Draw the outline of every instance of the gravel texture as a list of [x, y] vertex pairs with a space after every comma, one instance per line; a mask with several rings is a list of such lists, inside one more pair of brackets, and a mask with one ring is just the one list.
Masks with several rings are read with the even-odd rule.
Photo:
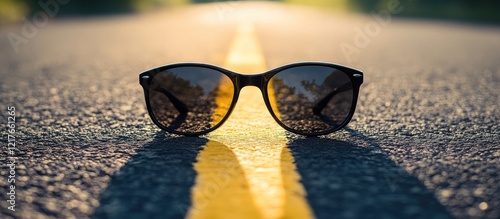
[[[0, 27], [0, 106], [5, 119], [7, 106], [15, 106], [17, 114], [16, 212], [9, 211], [7, 201], [0, 201], [0, 218], [104, 218], [177, 217], [184, 215], [190, 203], [189, 192], [195, 176], [192, 163], [206, 138], [184, 138], [163, 134], [150, 121], [137, 75], [140, 71], [164, 64], [183, 61], [222, 64], [234, 33], [236, 21], [233, 17], [236, 12], [258, 10], [254, 17], [257, 33], [269, 68], [297, 61], [320, 60], [348, 65], [365, 71], [365, 82], [362, 86], [356, 114], [347, 129], [321, 138], [307, 138], [289, 134], [291, 150], [308, 196], [309, 203], [318, 218], [329, 218], [333, 215], [342, 218], [500, 218], [500, 133], [499, 128], [500, 28], [442, 22], [393, 19], [347, 60], [339, 46], [343, 42], [354, 44], [357, 28], [363, 29], [375, 19], [368, 16], [340, 14], [269, 3], [234, 4], [224, 14], [211, 4], [170, 10], [166, 13], [59, 20], [50, 21], [15, 54], [6, 36], [10, 32], [21, 33], [21, 26], [13, 25]], [[7, 168], [1, 167], [0, 200], [7, 200]], [[7, 163], [7, 158], [3, 150], [0, 162]], [[242, 142], [254, 136], [241, 136]]]

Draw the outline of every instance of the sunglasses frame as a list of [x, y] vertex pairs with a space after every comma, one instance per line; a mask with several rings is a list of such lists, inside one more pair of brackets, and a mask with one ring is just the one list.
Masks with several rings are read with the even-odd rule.
[[[339, 130], [345, 127], [353, 117], [357, 103], [360, 87], [363, 82], [363, 72], [359, 70], [337, 64], [321, 62], [300, 62], [286, 65], [272, 69], [263, 73], [253, 74], [243, 74], [235, 72], [213, 65], [201, 63], [179, 63], [166, 65], [154, 68], [140, 73], [139, 77], [139, 81], [144, 90], [145, 99], [149, 115], [155, 124], [163, 130], [175, 134], [189, 136], [197, 136], [206, 134], [215, 130], [224, 124], [231, 114], [238, 100], [241, 89], [247, 86], [255, 86], [260, 89], [264, 99], [267, 108], [274, 120], [282, 127], [286, 130], [297, 134], [309, 136], [316, 136], [328, 134]], [[303, 66], [319, 66], [330, 67], [341, 71], [347, 75], [351, 80], [353, 87], [353, 97], [349, 114], [343, 122], [337, 127], [330, 130], [314, 133], [298, 131], [288, 127], [280, 121], [272, 109], [268, 95], [267, 87], [270, 80], [273, 76], [287, 69], [293, 68]], [[179, 67], [198, 67], [211, 69], [224, 74], [230, 78], [234, 87], [233, 99], [227, 113], [221, 121], [216, 125], [204, 131], [192, 133], [179, 132], [166, 127], [159, 122], [153, 112], [150, 102], [149, 93], [151, 82], [155, 75], [169, 69]]]

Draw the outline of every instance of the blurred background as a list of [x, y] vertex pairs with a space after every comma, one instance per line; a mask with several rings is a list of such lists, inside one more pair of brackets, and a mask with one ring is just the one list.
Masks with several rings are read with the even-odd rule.
[[[500, 1], [486, 0], [315, 0], [237, 1], [189, 0], [0, 0], [0, 110], [15, 105], [19, 161], [16, 183], [16, 212], [7, 211], [7, 168], [0, 168], [0, 218], [181, 218], [193, 205], [190, 193], [200, 175], [193, 167], [199, 164], [196, 156], [207, 156], [235, 167], [234, 181], [244, 185], [263, 185], [266, 179], [299, 179], [307, 196], [302, 202], [318, 218], [435, 218], [500, 218], [500, 110], [498, 106], [500, 94]], [[275, 151], [272, 162], [265, 161], [275, 133], [283, 131], [280, 127], [269, 131], [259, 125], [267, 120], [256, 116], [269, 116], [258, 90], [244, 90], [251, 98], [240, 97], [238, 104], [253, 104], [247, 113], [232, 113], [231, 118], [252, 118], [232, 123], [238, 132], [205, 138], [182, 138], [167, 136], [154, 125], [148, 115], [137, 74], [152, 67], [179, 62], [203, 62], [239, 71], [228, 63], [240, 61], [253, 73], [263, 71], [249, 68], [268, 69], [295, 62], [308, 61], [333, 62], [362, 70], [365, 74], [355, 114], [347, 129], [321, 138], [305, 138], [289, 135], [287, 146]], [[225, 204], [246, 203], [254, 197], [269, 197], [246, 191], [220, 190], [239, 200], [215, 202], [226, 208], [205, 208], [215, 212], [232, 213], [242, 209]], [[261, 202], [259, 211], [281, 206], [283, 213], [295, 209], [282, 193], [274, 192], [277, 197], [260, 200], [278, 200], [281, 204]], [[297, 172], [284, 170], [261, 177], [244, 174], [266, 169], [268, 163], [293, 169], [295, 164]], [[388, 18], [372, 17], [371, 12], [381, 12], [397, 1], [404, 9]], [[293, 185], [278, 183], [275, 192], [291, 188], [287, 194], [299, 194]], [[214, 147], [219, 154], [204, 149], [208, 140], [221, 142]], [[213, 172], [231, 169], [214, 165]], [[59, 17], [49, 22], [49, 11]], [[0, 163], [7, 163], [3, 154]]]
[[[497, 12], [500, 7], [500, 2], [492, 0], [401, 0], [401, 3], [406, 6], [404, 11], [397, 16], [446, 19], [496, 24], [500, 24], [500, 13]], [[225, 2], [220, 0], [109, 0], [105, 1], [91, 0], [70, 0], [65, 7], [61, 8], [57, 16], [76, 16], [102, 14], [106, 14], [139, 12], [196, 3]], [[272, 0], [293, 4], [307, 5], [311, 6], [341, 10], [368, 13], [379, 10], [384, 7], [391, 0], [292, 0]], [[33, 14], [41, 9], [38, 0], [0, 0], [0, 19], [1, 23], [8, 23], [18, 21], [25, 17]]]

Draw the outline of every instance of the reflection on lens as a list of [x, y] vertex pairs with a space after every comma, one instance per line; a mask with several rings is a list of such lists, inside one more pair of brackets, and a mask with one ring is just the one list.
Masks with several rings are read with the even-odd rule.
[[152, 82], [150, 83], [149, 92], [150, 105], [155, 118], [163, 126], [171, 130], [188, 134], [192, 134], [206, 131], [220, 123], [227, 114], [229, 110], [234, 94], [234, 87], [229, 77], [222, 73], [209, 68], [199, 67], [176, 67], [158, 73], [152, 76]]
[[284, 125], [294, 130], [311, 134], [325, 132], [335, 129], [342, 125], [348, 117], [351, 109], [354, 96], [353, 85], [348, 75], [343, 72], [331, 67], [323, 66], [299, 66], [284, 70], [273, 76], [268, 85], [268, 95], [274, 95], [274, 97], [269, 96], [271, 107], [274, 113]]

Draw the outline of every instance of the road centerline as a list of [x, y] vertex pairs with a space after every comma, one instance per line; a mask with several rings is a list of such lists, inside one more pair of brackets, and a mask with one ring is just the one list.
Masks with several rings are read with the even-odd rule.
[[[240, 94], [238, 103], [231, 116], [222, 127], [210, 134], [208, 143], [199, 154], [195, 166], [198, 175], [192, 193], [192, 204], [187, 218], [228, 218], [237, 216], [237, 218], [253, 218], [257, 216], [261, 218], [312, 218], [313, 214], [305, 198], [305, 190], [299, 181], [300, 177], [296, 170], [292, 154], [287, 147], [288, 140], [285, 135], [285, 131], [276, 123], [268, 112], [259, 89], [252, 87], [243, 90]], [[254, 31], [254, 25], [249, 22], [243, 22], [238, 25], [237, 33], [231, 45], [224, 67], [238, 72], [253, 73], [263, 72], [267, 69], [264, 58]], [[222, 154], [216, 155], [217, 151], [212, 148], [214, 144], [209, 142], [215, 142], [227, 146], [228, 150], [218, 150], [227, 154], [234, 153], [233, 158], [234, 163], [239, 171], [230, 171], [235, 168], [218, 168]], [[220, 181], [221, 176], [226, 176], [227, 183]], [[211, 193], [207, 188], [211, 185], [216, 185]], [[216, 98], [227, 98], [227, 95], [220, 95]], [[228, 164], [224, 160], [221, 165]], [[240, 182], [238, 187], [234, 182]], [[235, 202], [241, 204], [235, 206]]]

